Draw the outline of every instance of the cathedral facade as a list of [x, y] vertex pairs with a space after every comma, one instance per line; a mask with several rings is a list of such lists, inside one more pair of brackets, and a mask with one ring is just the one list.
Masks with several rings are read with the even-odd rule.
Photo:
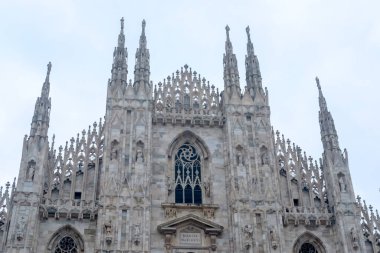
[[64, 146], [55, 147], [54, 138], [49, 142], [48, 133], [50, 117], [51, 100], [49, 96], [51, 66], [50, 62], [41, 93], [36, 102], [29, 135], [24, 138], [19, 175], [13, 185], [8, 183], [0, 193], [0, 252], [15, 253], [91, 253], [135, 253], [139, 252], [168, 253], [244, 252], [249, 253], [375, 253], [380, 252], [379, 214], [355, 196], [348, 165], [347, 151], [341, 149], [332, 116], [328, 109], [318, 78], [316, 82], [319, 93], [319, 119], [323, 149], [322, 159], [315, 161], [271, 126], [267, 89], [263, 88], [258, 59], [255, 54], [247, 26], [247, 51], [245, 59], [245, 84], [241, 84], [236, 58], [229, 35], [229, 26], [226, 27], [225, 53], [223, 59], [224, 90], [220, 91], [188, 66], [184, 66], [161, 82], [153, 84], [150, 79], [150, 69], [144, 20], [135, 60], [133, 81], [128, 81], [127, 49], [125, 45], [124, 24], [122, 19], [118, 43], [114, 50], [112, 68], [107, 90], [105, 117], [67, 142]]

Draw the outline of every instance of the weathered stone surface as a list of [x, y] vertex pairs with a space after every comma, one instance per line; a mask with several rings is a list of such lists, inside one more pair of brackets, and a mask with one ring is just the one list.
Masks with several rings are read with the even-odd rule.
[[18, 180], [0, 192], [0, 252], [115, 252], [194, 253], [219, 252], [300, 253], [311, 252], [326, 253], [379, 252], [380, 239], [375, 227], [379, 227], [379, 215], [359, 199], [355, 201], [346, 152], [340, 149], [336, 130], [318, 79], [321, 133], [324, 150], [323, 159], [318, 163], [301, 152], [300, 148], [273, 131], [271, 126], [268, 93], [263, 87], [259, 65], [247, 27], [246, 86], [243, 92], [240, 85], [239, 72], [229, 33], [231, 28], [226, 27], [226, 50], [223, 60], [225, 89], [221, 92], [186, 65], [154, 87], [150, 80], [150, 69], [144, 20], [134, 71], [134, 80], [128, 82], [127, 50], [125, 46], [124, 23], [122, 18], [118, 44], [115, 49], [111, 77], [108, 84], [105, 121], [101, 121], [56, 150], [53, 143], [49, 145], [47, 135], [50, 113], [50, 62], [41, 95], [37, 100], [30, 135], [25, 137]]

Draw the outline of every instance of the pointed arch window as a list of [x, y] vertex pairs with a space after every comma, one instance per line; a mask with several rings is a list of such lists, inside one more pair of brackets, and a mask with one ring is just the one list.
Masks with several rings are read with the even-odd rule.
[[187, 142], [179, 148], [175, 157], [175, 189], [175, 202], [178, 203], [201, 204], [202, 202], [201, 174], [201, 161], [200, 156], [194, 146]]

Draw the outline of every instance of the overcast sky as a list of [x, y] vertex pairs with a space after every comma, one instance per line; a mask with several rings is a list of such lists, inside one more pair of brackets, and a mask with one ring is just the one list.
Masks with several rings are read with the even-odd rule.
[[223, 86], [223, 58], [226, 23], [231, 27], [230, 35], [239, 65], [241, 85], [245, 85], [244, 57], [246, 49], [245, 27], [249, 24], [256, 53], [259, 59], [264, 86], [268, 87], [272, 114], [271, 119], [273, 126], [314, 158], [319, 159], [323, 150], [321, 146], [318, 119], [318, 94], [314, 79], [318, 75], [338, 132], [341, 147], [348, 150], [351, 173], [356, 195], [360, 195], [376, 208], [380, 207], [379, 161], [377, 155], [380, 134], [377, 130], [380, 122], [378, 97], [380, 92], [378, 79], [380, 48], [380, 1], [318, 1], [314, 0], [260, 1], [93, 1], [70, 1], [15, 0], [0, 2], [0, 82], [1, 88], [0, 111], [0, 186], [18, 176], [23, 136], [29, 134], [35, 101], [40, 94], [46, 71], [46, 63], [52, 61], [51, 86], [52, 107], [49, 135], [56, 134], [56, 148], [105, 115], [106, 83], [110, 75], [113, 49], [117, 43], [121, 17], [125, 18], [126, 43], [129, 55], [129, 78], [133, 78], [134, 57], [141, 29], [141, 22], [145, 17], [147, 24], [146, 31], [151, 57], [151, 80], [156, 84], [186, 63], [221, 90]]

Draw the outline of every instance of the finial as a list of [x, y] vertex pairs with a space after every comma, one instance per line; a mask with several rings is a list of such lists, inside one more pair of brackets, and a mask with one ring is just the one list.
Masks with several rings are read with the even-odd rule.
[[125, 30], [124, 29], [124, 17], [122, 17], [120, 21], [121, 23], [121, 31]]
[[321, 89], [320, 82], [318, 76], [315, 77], [317, 78], [315, 78], [318, 89]]
[[248, 26], [246, 27], [246, 31], [248, 38], [249, 43], [251, 41], [250, 34], [250, 27]]
[[229, 35], [229, 33], [230, 29], [228, 25], [227, 24], [225, 28], [226, 30], [227, 40], [229, 41], [230, 40]]

